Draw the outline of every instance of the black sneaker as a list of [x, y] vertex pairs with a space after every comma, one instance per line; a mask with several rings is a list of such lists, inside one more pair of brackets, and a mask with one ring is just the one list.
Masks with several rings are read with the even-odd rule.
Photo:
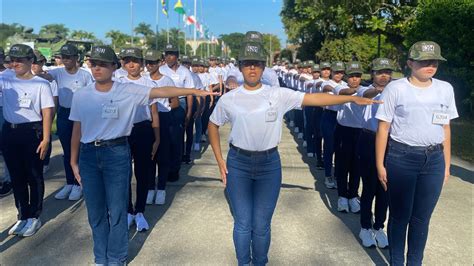
[[182, 163], [189, 164], [187, 165], [191, 164], [192, 160], [191, 162], [190, 156], [186, 155], [185, 154], [182, 158]]
[[0, 188], [0, 197], [3, 197], [8, 195], [12, 193], [12, 189], [11, 182], [3, 182]]
[[324, 165], [323, 161], [318, 160], [317, 163], [317, 169], [321, 170], [324, 169]]

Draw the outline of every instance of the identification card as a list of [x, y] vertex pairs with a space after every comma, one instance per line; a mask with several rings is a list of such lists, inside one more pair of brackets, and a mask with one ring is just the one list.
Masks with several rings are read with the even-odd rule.
[[278, 113], [276, 109], [271, 107], [272, 108], [270, 108], [266, 111], [265, 120], [267, 122], [275, 122], [277, 119], [277, 115]]
[[108, 105], [104, 105], [102, 109], [102, 118], [105, 119], [118, 119], [119, 115], [117, 106], [113, 104], [106, 104]]
[[439, 111], [435, 111], [433, 114], [433, 116], [432, 123], [438, 125], [445, 125], [449, 124], [449, 114], [444, 112]]
[[19, 105], [19, 107], [24, 108], [29, 108], [31, 104], [32, 100], [27, 96], [23, 96], [18, 99]]

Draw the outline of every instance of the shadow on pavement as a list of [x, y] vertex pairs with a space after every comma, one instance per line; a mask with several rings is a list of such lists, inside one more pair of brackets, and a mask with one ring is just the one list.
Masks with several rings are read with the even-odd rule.
[[457, 165], [451, 164], [451, 175], [454, 176], [455, 176], [462, 180], [471, 184], [474, 184], [474, 172], [472, 171]]

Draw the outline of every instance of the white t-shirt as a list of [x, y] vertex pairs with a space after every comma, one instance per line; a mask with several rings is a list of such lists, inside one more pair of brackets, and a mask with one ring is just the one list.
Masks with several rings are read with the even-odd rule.
[[[185, 67], [181, 65], [178, 67], [176, 71], [172, 70], [166, 63], [159, 68], [160, 73], [171, 78], [173, 81], [175, 86], [179, 88], [195, 88], [195, 86], [193, 78], [190, 70]], [[184, 98], [187, 96], [181, 96], [178, 98]]]
[[109, 140], [130, 135], [133, 125], [133, 120], [138, 106], [148, 106], [150, 103], [149, 97], [151, 88], [131, 83], [125, 83], [115, 82], [109, 92], [101, 92], [95, 89], [95, 82], [89, 85], [76, 92], [74, 95], [69, 120], [81, 122], [81, 143], [89, 143], [98, 140]]
[[204, 90], [204, 86], [200, 78], [197, 73], [191, 72], [191, 76], [192, 75], [195, 86], [195, 88], [200, 90]]
[[[378, 119], [375, 118], [375, 113], [376, 115], [379, 105], [380, 104], [371, 104], [373, 105], [368, 105], [363, 107], [363, 115], [362, 128], [372, 131], [375, 133], [377, 131], [378, 127]], [[364, 93], [369, 89], [373, 88], [372, 84], [369, 86], [360, 88], [357, 93], [358, 96], [363, 97]], [[380, 100], [381, 96], [380, 92], [379, 94], [372, 99], [376, 100]]]
[[[144, 87], [148, 88], [152, 88], [155, 87], [155, 83], [153, 82], [149, 79], [143, 76], [136, 80], [129, 79], [126, 75], [125, 77], [121, 77], [116, 80], [117, 81], [123, 83], [131, 83], [141, 85], [143, 86], [139, 86], [135, 88], [137, 89], [144, 89]], [[144, 121], [150, 121], [152, 120], [150, 108], [149, 106], [138, 106], [133, 121], [134, 124], [137, 123]]]
[[[165, 87], [170, 86], [168, 87], [173, 87], [175, 86], [173, 81], [168, 77], [164, 75], [158, 80], [151, 80], [149, 74], [147, 77], [149, 79], [155, 84], [153, 87]], [[169, 99], [167, 98], [157, 98], [153, 101], [157, 104], [158, 110], [158, 112], [169, 112], [171, 109], [169, 103]]]
[[262, 75], [261, 82], [272, 87], [277, 87], [281, 86], [279, 84], [278, 76], [274, 70], [270, 68], [266, 67], [265, 68]]
[[40, 121], [42, 120], [42, 115], [41, 110], [47, 108], [54, 107], [54, 102], [49, 81], [36, 76], [28, 80], [19, 79], [14, 75], [0, 75], [0, 90], [2, 93], [3, 115], [5, 120], [13, 124], [17, 124]]
[[209, 69], [208, 70], [211, 77], [211, 81], [216, 82], [210, 84], [218, 84], [219, 82], [219, 77], [223, 79], [221, 80], [225, 80], [223, 78], [224, 74], [222, 72], [221, 68], [217, 67], [209, 67]]
[[[357, 128], [362, 128], [363, 120], [363, 106], [358, 105], [354, 103], [347, 103], [340, 105], [337, 115], [337, 120], [340, 125], [348, 127]], [[346, 85], [340, 85], [336, 86], [334, 90], [337, 95], [339, 95], [340, 91], [349, 87]], [[356, 96], [359, 94], [356, 92], [351, 96]], [[360, 86], [357, 91], [363, 87]]]
[[[324, 81], [321, 85], [321, 90], [323, 90], [326, 85], [332, 86], [333, 90], [329, 92], [327, 93], [330, 94], [334, 95], [334, 87], [335, 88], [340, 85], [345, 86], [347, 86], [347, 83], [343, 81], [342, 80], [338, 83], [331, 79], [327, 81]], [[330, 110], [335, 111], [337, 112], [340, 108], [340, 105], [331, 105], [333, 106], [327, 106], [323, 108]]]
[[434, 116], [440, 114], [448, 114], [449, 116], [445, 122], [449, 124], [449, 120], [453, 119], [458, 117], [454, 96], [453, 87], [447, 82], [433, 78], [431, 86], [426, 88], [420, 88], [416, 87], [409, 82], [407, 78], [403, 78], [389, 83], [382, 93], [381, 99], [385, 102], [379, 106], [376, 116], [377, 119], [391, 123], [390, 134], [391, 138], [398, 142], [413, 146], [428, 146], [442, 143], [445, 139], [443, 125], [434, 123]]
[[120, 68], [114, 71], [113, 77], [117, 79], [119, 79], [119, 78], [128, 76], [128, 72], [124, 69], [123, 68], [123, 67]]
[[198, 75], [204, 87], [204, 90], [209, 91], [210, 79], [209, 73], [198, 73]]
[[240, 148], [252, 151], [261, 151], [270, 149], [277, 146], [281, 139], [282, 126], [283, 122], [283, 115], [288, 111], [295, 108], [300, 108], [305, 94], [285, 88], [263, 85], [260, 89], [253, 91], [248, 90], [241, 86], [223, 95], [219, 100], [209, 120], [220, 127], [229, 121], [231, 124], [231, 131], [228, 142]]
[[73, 95], [73, 93], [82, 88], [92, 83], [93, 81], [91, 74], [84, 70], [80, 68], [78, 70], [75, 74], [71, 74], [66, 71], [64, 67], [53, 69], [47, 72], [56, 80], [58, 87], [59, 105], [65, 108], [70, 108]]

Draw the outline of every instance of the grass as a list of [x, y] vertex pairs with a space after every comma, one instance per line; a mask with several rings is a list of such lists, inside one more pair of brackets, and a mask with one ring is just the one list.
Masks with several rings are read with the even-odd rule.
[[451, 139], [452, 145], [452, 154], [460, 158], [474, 164], [474, 118], [459, 118], [451, 121], [451, 129], [452, 135]]

